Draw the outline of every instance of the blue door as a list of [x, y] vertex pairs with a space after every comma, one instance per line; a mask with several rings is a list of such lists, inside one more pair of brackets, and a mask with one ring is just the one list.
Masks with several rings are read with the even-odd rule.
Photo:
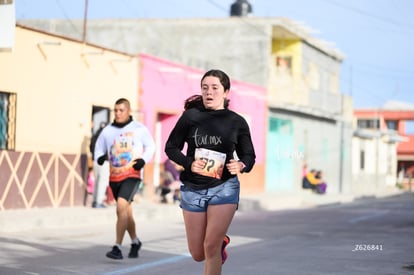
[[283, 191], [289, 191], [294, 189], [294, 159], [295, 155], [293, 149], [293, 128], [292, 121], [271, 117], [269, 120], [269, 127], [267, 139], [266, 170], [266, 192]]

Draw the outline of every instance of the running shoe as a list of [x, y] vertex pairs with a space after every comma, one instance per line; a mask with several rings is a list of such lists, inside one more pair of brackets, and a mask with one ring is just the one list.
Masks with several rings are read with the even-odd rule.
[[138, 253], [142, 245], [141, 241], [139, 241], [138, 244], [132, 243], [131, 246], [130, 251], [128, 255], [128, 258], [137, 258], [139, 257], [139, 253]]
[[106, 253], [106, 256], [109, 258], [118, 260], [123, 259], [122, 252], [118, 247], [117, 245], [116, 245], [112, 247], [112, 250]]
[[230, 237], [226, 235], [225, 236], [223, 240], [221, 252], [222, 252], [222, 264], [224, 264], [227, 259], [228, 255], [226, 250], [226, 246], [230, 243]]

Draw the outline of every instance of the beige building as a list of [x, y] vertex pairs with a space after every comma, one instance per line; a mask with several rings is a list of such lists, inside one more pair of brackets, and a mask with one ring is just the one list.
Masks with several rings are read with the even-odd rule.
[[129, 98], [133, 106], [138, 106], [138, 76], [139, 64], [136, 56], [100, 47], [18, 25], [15, 30], [15, 42], [12, 50], [0, 52], [0, 139], [0, 175], [2, 191], [0, 194], [0, 210], [8, 208], [28, 208], [38, 206], [55, 206], [81, 204], [83, 200], [89, 150], [88, 146], [91, 133], [97, 127], [99, 122], [111, 120], [111, 110], [115, 100], [121, 97]]

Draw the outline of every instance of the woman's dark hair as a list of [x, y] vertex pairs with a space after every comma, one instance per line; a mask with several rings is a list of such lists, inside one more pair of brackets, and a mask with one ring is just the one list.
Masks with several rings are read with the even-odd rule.
[[207, 71], [201, 79], [201, 84], [205, 77], [212, 76], [219, 78], [220, 82], [224, 88], [225, 92], [226, 90], [230, 90], [230, 79], [228, 75], [224, 72], [220, 70], [215, 69]]
[[196, 108], [203, 107], [202, 96], [200, 95], [193, 95], [191, 96], [185, 100], [184, 107], [185, 111], [186, 110], [193, 108]]
[[[201, 79], [200, 83], [203, 83], [202, 82], [206, 77], [211, 76], [217, 77], [224, 88], [225, 91], [230, 90], [230, 79], [228, 75], [224, 72], [220, 70], [214, 69], [213, 69], [206, 72]], [[193, 95], [191, 96], [185, 100], [184, 109], [186, 110], [197, 107], [203, 107], [202, 96], [200, 95]], [[227, 109], [229, 105], [230, 100], [226, 98], [224, 101], [224, 108]]]

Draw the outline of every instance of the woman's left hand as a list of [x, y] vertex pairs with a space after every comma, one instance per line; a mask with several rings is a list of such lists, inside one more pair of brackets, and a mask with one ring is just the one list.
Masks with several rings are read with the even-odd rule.
[[239, 173], [240, 173], [244, 166], [243, 167], [243, 163], [240, 162], [233, 159], [231, 159], [229, 163], [226, 164], [226, 166], [231, 175], [235, 175]]

